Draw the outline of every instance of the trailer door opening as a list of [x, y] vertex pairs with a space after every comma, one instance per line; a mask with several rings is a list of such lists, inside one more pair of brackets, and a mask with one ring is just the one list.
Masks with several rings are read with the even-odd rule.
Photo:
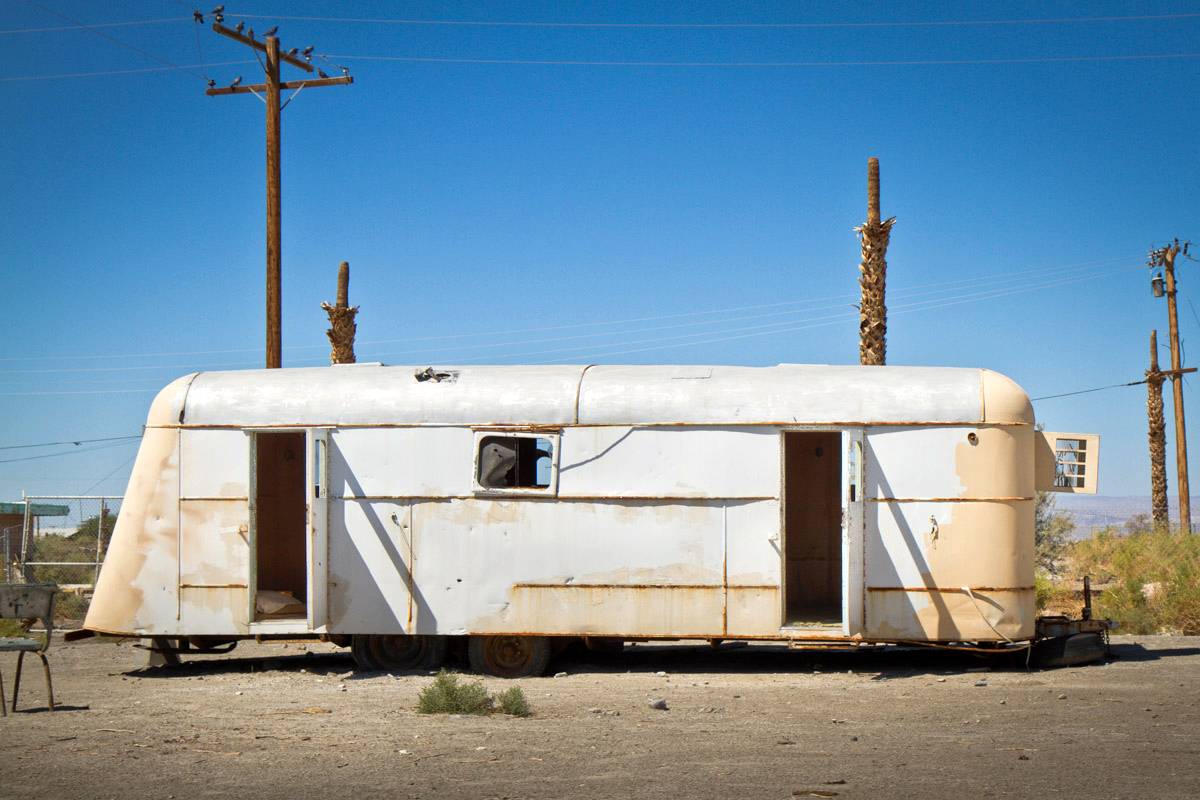
[[291, 432], [259, 432], [255, 434], [255, 477], [254, 554], [254, 619], [269, 619], [302, 617], [306, 615], [307, 591], [306, 514], [306, 444], [304, 431]]
[[842, 605], [842, 532], [841, 517], [842, 461], [841, 432], [837, 431], [784, 432], [784, 545], [785, 627], [805, 626], [810, 627], [841, 626], [843, 620]]

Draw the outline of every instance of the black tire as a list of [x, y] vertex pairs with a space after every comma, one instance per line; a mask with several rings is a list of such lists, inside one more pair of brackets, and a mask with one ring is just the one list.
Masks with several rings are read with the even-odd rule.
[[551, 656], [551, 643], [547, 637], [537, 636], [485, 636], [470, 636], [468, 647], [468, 655], [470, 666], [474, 671], [500, 678], [520, 678], [542, 676], [546, 670]]
[[371, 658], [378, 668], [387, 671], [405, 671], [437, 669], [445, 661], [447, 645], [446, 637], [442, 636], [392, 634], [392, 635], [370, 635], [368, 646]]
[[357, 668], [362, 671], [379, 671], [380, 667], [374, 660], [370, 646], [370, 635], [356, 634], [351, 637], [351, 652]]

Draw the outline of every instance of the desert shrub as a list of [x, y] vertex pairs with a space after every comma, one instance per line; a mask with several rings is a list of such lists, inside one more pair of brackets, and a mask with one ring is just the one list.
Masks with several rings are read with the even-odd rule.
[[1066, 512], [1058, 511], [1055, 506], [1056, 496], [1049, 492], [1038, 492], [1035, 507], [1035, 558], [1038, 569], [1051, 576], [1058, 576], [1062, 562], [1070, 545], [1071, 535], [1076, 527], [1072, 516]]
[[421, 691], [418, 700], [418, 712], [424, 714], [447, 713], [485, 715], [493, 712], [494, 702], [480, 681], [460, 682], [459, 677], [456, 673], [443, 669], [436, 676], [431, 684]]
[[1081, 601], [1079, 596], [1070, 583], [1056, 580], [1039, 570], [1035, 575], [1036, 608], [1040, 614], [1073, 616], [1078, 614]]
[[1095, 601], [1097, 615], [1111, 618], [1120, 623], [1120, 631], [1141, 634], [1175, 632], [1190, 635], [1200, 634], [1200, 536], [1146, 527], [1138, 527], [1123, 532], [1110, 528], [1099, 532], [1091, 538], [1075, 543], [1069, 550], [1070, 571], [1077, 577], [1090, 574], [1095, 582], [1108, 585]]
[[528, 717], [532, 713], [525, 694], [519, 686], [513, 686], [496, 695], [496, 702], [501, 712], [515, 717]]
[[498, 710], [505, 714], [520, 717], [530, 716], [532, 712], [524, 692], [517, 686], [513, 686], [493, 697], [488, 694], [482, 683], [477, 681], [461, 682], [459, 674], [443, 669], [437, 674], [432, 683], [420, 692], [417, 710], [423, 714], [447, 713], [485, 715], [490, 714]]

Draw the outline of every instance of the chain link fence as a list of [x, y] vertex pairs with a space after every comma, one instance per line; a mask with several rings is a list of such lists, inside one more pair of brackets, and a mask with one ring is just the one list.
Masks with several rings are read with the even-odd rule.
[[29, 496], [24, 499], [24, 520], [15, 533], [8, 527], [0, 535], [0, 542], [5, 558], [4, 579], [11, 582], [57, 583], [61, 592], [56, 603], [56, 617], [66, 621], [81, 621], [86, 614], [106, 551], [120, 511], [122, 498], [118, 496]]

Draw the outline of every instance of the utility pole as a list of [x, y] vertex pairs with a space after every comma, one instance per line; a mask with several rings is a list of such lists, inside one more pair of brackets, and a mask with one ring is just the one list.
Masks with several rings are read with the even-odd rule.
[[[1189, 241], [1182, 244], [1176, 239], [1173, 243], [1152, 251], [1149, 255], [1149, 266], [1162, 268], [1165, 276], [1165, 287], [1168, 306], [1171, 368], [1166, 374], [1171, 378], [1175, 424], [1175, 436], [1177, 471], [1177, 489], [1180, 518], [1180, 530], [1191, 533], [1190, 502], [1190, 492], [1188, 478], [1187, 449], [1182, 380], [1184, 373], [1196, 371], [1182, 369], [1178, 331], [1176, 293], [1177, 289], [1174, 267], [1177, 255], [1181, 252], [1188, 258]], [[1159, 291], [1156, 286], [1156, 296]]]
[[1149, 452], [1151, 469], [1152, 513], [1153, 524], [1157, 528], [1166, 529], [1169, 525], [1165, 447], [1165, 428], [1162, 393], [1163, 374], [1159, 370], [1157, 354], [1157, 330], [1152, 330], [1150, 338], [1150, 365], [1146, 373]]
[[880, 206], [879, 165], [877, 157], [869, 157], [868, 162], [868, 205], [867, 222], [854, 229], [859, 235], [861, 248], [860, 277], [861, 296], [860, 305], [860, 365], [884, 365], [886, 361], [886, 338], [887, 316], [885, 299], [886, 277], [886, 253], [895, 217], [881, 221]]
[[[318, 69], [319, 78], [280, 82], [280, 63], [285, 63], [311, 73], [315, 70], [310, 62], [313, 47], [306, 47], [300, 59], [297, 47], [283, 53], [274, 27], [266, 32], [261, 42], [254, 37], [253, 28], [243, 35], [244, 24], [240, 23], [236, 29], [225, 27], [220, 12], [215, 10], [212, 30], [264, 54], [265, 83], [240, 86], [240, 76], [228, 87], [214, 87], [212, 80], [205, 94], [210, 96], [253, 93], [266, 104], [266, 187], [267, 209], [266, 232], [266, 368], [281, 368], [281, 172], [280, 168], [281, 110], [305, 88], [354, 83], [343, 66], [343, 76], [330, 78]], [[281, 90], [296, 90], [286, 102], [280, 103]], [[203, 18], [197, 13], [198, 22]]]

